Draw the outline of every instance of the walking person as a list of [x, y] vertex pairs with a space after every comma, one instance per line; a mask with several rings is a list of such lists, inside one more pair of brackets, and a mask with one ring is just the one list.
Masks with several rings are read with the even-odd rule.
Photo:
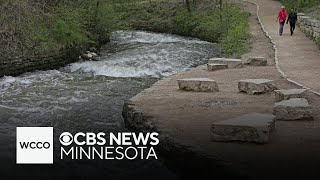
[[281, 10], [279, 11], [278, 16], [276, 22], [279, 21], [280, 28], [279, 29], [279, 35], [281, 36], [283, 34], [283, 30], [285, 22], [287, 18], [287, 13], [284, 6], [281, 6]]
[[297, 14], [295, 10], [295, 9], [292, 8], [290, 13], [289, 14], [287, 19], [287, 23], [286, 23], [287, 25], [289, 21], [290, 24], [290, 28], [291, 36], [293, 35], [295, 28], [297, 20]]

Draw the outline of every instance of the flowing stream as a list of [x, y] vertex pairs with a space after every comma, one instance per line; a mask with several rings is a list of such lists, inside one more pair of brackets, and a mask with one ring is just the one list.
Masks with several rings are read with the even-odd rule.
[[[102, 132], [115, 132], [128, 131], [124, 126], [121, 114], [123, 102], [148, 87], [161, 78], [183, 71], [200, 64], [204, 64], [208, 58], [219, 55], [218, 47], [213, 44], [195, 39], [181, 37], [172, 35], [134, 31], [120, 31], [112, 34], [111, 41], [103, 47], [97, 61], [87, 61], [74, 63], [57, 70], [41, 71], [26, 73], [17, 77], [4, 77], [0, 79], [0, 158], [2, 162], [0, 167], [3, 171], [13, 169], [23, 169], [14, 165], [15, 159], [15, 128], [22, 126], [54, 126], [55, 134], [63, 131], [76, 132], [83, 131]], [[105, 162], [93, 163], [89, 167], [86, 162], [82, 164], [73, 162], [63, 163], [55, 163], [56, 170], [67, 169], [69, 174], [80, 174], [105, 173], [105, 177], [109, 177], [111, 173], [117, 174], [121, 177], [146, 177], [150, 174], [159, 174], [159, 178], [174, 178], [173, 174], [159, 161]], [[46, 174], [50, 172], [45, 169], [37, 173]], [[36, 171], [33, 167], [28, 167], [25, 171]], [[85, 173], [81, 170], [81, 166], [87, 169]]]

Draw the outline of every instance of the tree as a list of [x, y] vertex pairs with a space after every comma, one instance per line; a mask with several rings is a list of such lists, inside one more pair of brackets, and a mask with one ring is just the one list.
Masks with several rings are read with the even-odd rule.
[[185, 0], [187, 8], [189, 13], [191, 13], [190, 1], [189, 0]]
[[223, 1], [221, 0], [219, 0], [220, 16], [220, 20], [222, 24], [223, 20], [222, 18], [224, 17], [222, 17], [223, 5]]

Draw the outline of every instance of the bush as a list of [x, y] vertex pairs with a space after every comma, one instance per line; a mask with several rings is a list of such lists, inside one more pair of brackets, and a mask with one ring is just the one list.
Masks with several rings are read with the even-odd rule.
[[[195, 37], [204, 40], [215, 43], [221, 43], [222, 51], [224, 56], [238, 56], [243, 53], [248, 49], [248, 37], [249, 39], [248, 30], [248, 13], [244, 13], [237, 7], [231, 4], [225, 3], [222, 12], [212, 1], [202, 0], [203, 1], [198, 0], [196, 4], [192, 4], [191, 13], [188, 12], [184, 4], [180, 2], [157, 1], [135, 4], [128, 4], [126, 7], [122, 6], [117, 8], [117, 12], [122, 15], [122, 19], [132, 28], [167, 33], [174, 33], [179, 35]], [[219, 19], [221, 14], [223, 19]]]
[[56, 14], [52, 17], [51, 21], [53, 22], [52, 28], [50, 28], [53, 38], [57, 41], [55, 42], [61, 45], [61, 46], [76, 45], [88, 42], [89, 41], [88, 36], [88, 32], [86, 31], [82, 16], [83, 13], [81, 9], [72, 8], [65, 5], [61, 5], [63, 6], [58, 7], [56, 11]]
[[298, 10], [296, 11], [306, 12], [319, 11], [320, 1], [320, 0], [280, 0], [280, 2], [286, 6], [286, 9], [296, 8]]
[[[9, 0], [14, 3], [2, 3], [0, 8], [5, 16], [0, 17], [1, 26], [7, 31], [2, 32], [0, 28], [0, 39], [5, 48], [0, 49], [2, 54], [21, 55], [36, 53], [43, 53], [58, 50], [64, 47], [75, 46], [81, 46], [91, 43], [99, 44], [104, 43], [108, 40], [111, 32], [122, 29], [135, 29], [177, 34], [181, 35], [194, 37], [211, 42], [221, 43], [222, 51], [226, 56], [235, 56], [244, 52], [247, 46], [248, 31], [247, 24], [247, 14], [243, 12], [238, 8], [231, 4], [225, 3], [222, 9], [218, 8], [214, 1], [208, 0], [197, 0], [196, 3], [191, 3], [191, 15], [188, 11], [184, 3], [180, 1], [172, 1], [162, 0], [158, 1], [128, 0], [79, 0], [75, 1], [67, 0], [62, 1], [48, 0], [39, 1], [29, 0]], [[13, 11], [6, 11], [9, 9], [13, 9]], [[18, 15], [19, 17], [13, 18]]]

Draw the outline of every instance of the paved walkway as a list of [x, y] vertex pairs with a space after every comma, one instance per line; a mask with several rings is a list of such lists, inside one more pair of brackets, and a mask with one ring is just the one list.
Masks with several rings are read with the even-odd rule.
[[[253, 179], [308, 179], [318, 175], [318, 168], [320, 164], [320, 97], [308, 91], [307, 98], [314, 109], [314, 121], [296, 121], [292, 122], [280, 121], [276, 122], [276, 131], [272, 133], [269, 144], [259, 145], [248, 143], [233, 143], [211, 142], [210, 137], [210, 128], [212, 123], [254, 112], [268, 114], [272, 114], [274, 103], [274, 92], [255, 96], [239, 93], [237, 86], [237, 82], [242, 79], [265, 78], [275, 80], [279, 89], [299, 88], [282, 78], [274, 65], [274, 56], [272, 46], [268, 39], [263, 33], [255, 15], [256, 6], [240, 1], [244, 9], [253, 14], [250, 18], [250, 30], [253, 43], [251, 52], [243, 56], [263, 56], [267, 58], [269, 66], [257, 67], [248, 67], [237, 69], [229, 69], [211, 72], [206, 71], [206, 66], [200, 66], [191, 70], [163, 79], [131, 99], [132, 103], [142, 110], [146, 118], [153, 123], [162, 134], [167, 134], [175, 141], [200, 151], [209, 156], [226, 162], [233, 170]], [[293, 37], [286, 34], [281, 37], [277, 37], [277, 23], [275, 23], [276, 15], [279, 6], [278, 2], [269, 0], [251, 0], [261, 3], [261, 7], [266, 6], [261, 11], [262, 20], [279, 47], [281, 68], [294, 80], [319, 90], [319, 84], [314, 75], [318, 76], [316, 68], [316, 57], [315, 52], [319, 52], [311, 41], [306, 38], [298, 29]], [[220, 92], [210, 93], [204, 93], [186, 92], [178, 90], [177, 79], [186, 78], [200, 78], [198, 77], [215, 79], [219, 86]], [[307, 46], [314, 49], [314, 53], [309, 50], [304, 53], [299, 50], [302, 55], [299, 56], [298, 50], [288, 47], [286, 43], [294, 43], [298, 46]], [[299, 58], [309, 57], [305, 60], [291, 59], [288, 52], [296, 54]], [[308, 66], [313, 69], [310, 74], [305, 70]], [[311, 53], [315, 56], [311, 62]], [[290, 68], [291, 64], [296, 68]]]
[[284, 34], [281, 36], [279, 36], [278, 31], [278, 23], [276, 22], [277, 14], [279, 10], [281, 5], [279, 1], [271, 0], [247, 0], [258, 4], [260, 8], [259, 13], [263, 26], [264, 24], [265, 29], [274, 41], [278, 49], [279, 67], [283, 71], [287, 78], [299, 83], [319, 93], [320, 95], [320, 51], [314, 42], [309, 39], [299, 28], [297, 28], [294, 35], [290, 37], [289, 25], [285, 25]]

